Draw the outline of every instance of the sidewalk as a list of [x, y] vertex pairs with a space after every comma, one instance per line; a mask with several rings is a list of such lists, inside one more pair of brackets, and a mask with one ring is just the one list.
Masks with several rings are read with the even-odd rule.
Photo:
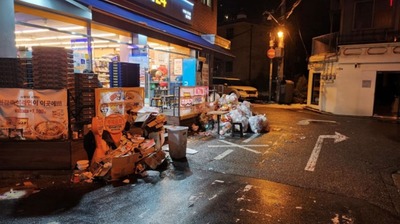
[[22, 182], [26, 181], [30, 181], [34, 184], [36, 183], [41, 186], [47, 185], [52, 183], [69, 181], [77, 160], [87, 159], [86, 153], [83, 147], [83, 139], [71, 141], [71, 157], [70, 155], [71, 164], [70, 169], [62, 170], [15, 170], [0, 170], [0, 187], [9, 187]]

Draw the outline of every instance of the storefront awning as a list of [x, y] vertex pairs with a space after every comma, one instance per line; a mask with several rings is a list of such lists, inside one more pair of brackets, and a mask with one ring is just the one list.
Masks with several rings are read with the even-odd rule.
[[99, 0], [78, 0], [82, 3], [86, 4], [95, 8], [103, 11], [117, 16], [130, 21], [135, 24], [149, 30], [155, 31], [163, 35], [174, 38], [179, 39], [188, 43], [188, 47], [200, 50], [206, 50], [218, 53], [227, 56], [231, 57], [235, 57], [232, 53], [216, 45], [211, 44], [202, 38], [201, 36], [178, 28], [155, 20], [150, 19], [133, 12], [127, 10], [106, 2]]

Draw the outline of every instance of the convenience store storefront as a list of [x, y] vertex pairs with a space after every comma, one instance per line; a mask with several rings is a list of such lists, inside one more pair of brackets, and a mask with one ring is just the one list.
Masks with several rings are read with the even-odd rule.
[[[153, 21], [128, 11], [101, 1], [50, 1], [16, 0], [12, 9], [15, 20], [14, 36], [17, 53], [16, 58], [27, 58], [32, 57], [32, 48], [39, 46], [60, 47], [68, 49], [73, 52], [74, 73], [81, 73], [87, 71], [92, 71], [98, 75], [103, 87], [110, 87], [108, 63], [112, 61], [140, 64], [140, 84], [145, 90], [144, 96], [148, 99], [151, 95], [153, 89], [162, 82], [168, 86], [183, 85], [182, 75], [177, 68], [181, 65], [180, 60], [190, 59], [204, 63], [202, 67], [207, 75], [200, 80], [203, 85], [208, 85], [208, 74], [212, 67], [214, 53], [222, 54], [230, 56], [226, 51], [205, 41], [199, 36], [159, 22]], [[27, 141], [16, 146], [15, 142], [2, 142], [3, 154], [7, 154], [7, 149], [14, 152], [17, 148], [19, 153], [23, 155], [25, 151], [40, 147], [41, 151], [37, 151], [38, 168], [42, 168], [43, 161], [51, 159], [53, 168], [68, 168], [70, 162], [65, 160], [70, 157], [70, 141], [37, 141], [31, 142]], [[4, 11], [11, 10], [7, 7], [3, 7], [4, 1], [0, 5]], [[57, 150], [57, 158], [53, 157], [55, 147]], [[153, 70], [163, 72], [160, 76]]]
[[96, 0], [62, 1], [47, 1], [17, 0], [14, 5], [15, 11], [15, 38], [18, 51], [18, 57], [31, 57], [30, 49], [34, 46], [60, 46], [73, 50], [74, 58], [74, 72], [78, 73], [86, 71], [92, 71], [97, 74], [103, 87], [110, 87], [109, 63], [114, 61], [140, 64], [140, 86], [145, 88], [146, 103], [148, 103], [155, 89], [161, 85], [169, 89], [172, 95], [175, 86], [184, 85], [181, 66], [183, 60], [188, 59], [196, 60], [196, 71], [207, 75], [192, 74], [196, 84], [209, 86], [209, 75], [212, 68], [215, 54], [232, 57], [230, 53], [224, 49], [208, 42], [200, 36], [140, 15], [107, 2]]

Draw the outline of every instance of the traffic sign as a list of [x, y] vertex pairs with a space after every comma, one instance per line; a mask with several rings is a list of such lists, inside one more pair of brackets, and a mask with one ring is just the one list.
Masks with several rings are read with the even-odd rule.
[[275, 50], [274, 48], [271, 48], [267, 50], [267, 57], [271, 59], [273, 59], [275, 56], [276, 55]]

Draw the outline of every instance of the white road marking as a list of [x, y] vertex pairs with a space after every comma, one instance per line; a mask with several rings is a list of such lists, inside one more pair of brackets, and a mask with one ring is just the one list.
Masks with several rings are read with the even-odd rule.
[[[280, 142], [281, 142], [284, 137], [286, 137], [286, 134], [281, 134], [283, 135], [280, 135], [278, 139], [272, 144], [272, 147], [264, 152], [263, 155], [267, 154], [272, 148], [276, 148]], [[267, 160], [265, 159], [261, 161], [260, 164], [262, 164]]]
[[218, 140], [220, 141], [227, 144], [237, 147], [247, 150], [251, 152], [259, 154], [260, 152], [257, 151], [243, 146], [236, 144], [223, 140]]
[[214, 160], [221, 160], [222, 159], [234, 151], [234, 150], [229, 149], [227, 150], [221, 154], [215, 157]]
[[[208, 147], [220, 148], [227, 147], [233, 147], [230, 145], [208, 145]], [[242, 145], [240, 146], [249, 147], [269, 147], [269, 145]]]
[[247, 139], [242, 142], [247, 143], [254, 139], [260, 135], [261, 134], [257, 133], [255, 134], [254, 134]]
[[299, 125], [308, 125], [312, 122], [328, 123], [332, 123], [336, 124], [337, 123], [336, 121], [324, 120], [307, 119], [306, 119], [304, 120], [302, 120], [297, 123]]
[[335, 132], [335, 135], [320, 135], [318, 138], [310, 157], [307, 164], [305, 168], [306, 171], [314, 171], [322, 146], [322, 144], [325, 138], [332, 138], [334, 139], [334, 143], [337, 143], [345, 140], [349, 138], [337, 132]]

